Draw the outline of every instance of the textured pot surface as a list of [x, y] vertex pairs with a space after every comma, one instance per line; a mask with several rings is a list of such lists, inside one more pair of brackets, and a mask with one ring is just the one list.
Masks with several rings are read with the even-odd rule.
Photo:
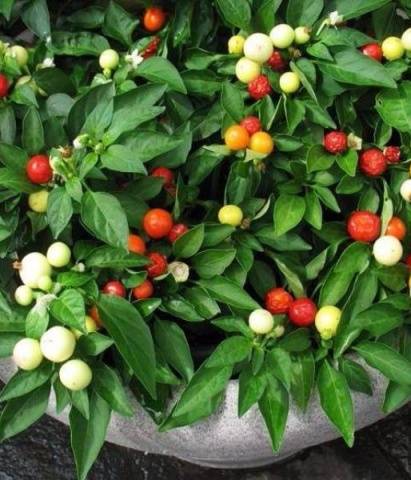
[[[248, 468], [260, 466], [277, 461], [308, 447], [339, 437], [338, 433], [329, 422], [322, 411], [317, 397], [313, 397], [306, 414], [302, 414], [291, 404], [283, 446], [279, 454], [273, 455], [268, 435], [261, 416], [257, 408], [253, 408], [241, 418], [237, 418], [237, 402], [238, 382], [230, 381], [225, 399], [218, 412], [211, 417], [190, 427], [184, 427], [165, 433], [159, 433], [155, 424], [132, 397], [135, 413], [132, 418], [125, 418], [113, 413], [108, 435], [108, 440], [123, 446], [147, 452], [174, 456], [197, 464], [221, 468]], [[362, 394], [353, 394], [356, 417], [356, 430], [376, 422], [384, 416], [380, 408], [387, 381], [373, 370], [367, 369], [372, 380], [374, 391], [372, 398]], [[6, 382], [16, 370], [12, 361], [2, 359], [0, 363], [0, 379]], [[54, 397], [50, 402], [48, 411], [51, 416], [68, 424], [67, 414], [56, 415]]]

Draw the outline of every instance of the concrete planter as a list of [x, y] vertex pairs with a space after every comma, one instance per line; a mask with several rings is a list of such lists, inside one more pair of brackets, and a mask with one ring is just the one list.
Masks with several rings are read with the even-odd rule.
[[[237, 400], [238, 382], [230, 381], [224, 402], [216, 414], [206, 420], [189, 427], [180, 428], [166, 433], [159, 433], [154, 423], [133, 398], [135, 413], [133, 418], [126, 418], [113, 414], [107, 440], [120, 445], [150, 453], [172, 456], [197, 464], [217, 468], [250, 468], [266, 465], [288, 457], [308, 447], [334, 439], [339, 436], [322, 411], [317, 397], [313, 398], [305, 416], [291, 405], [283, 447], [279, 454], [273, 455], [264, 423], [257, 408], [252, 409], [240, 419], [237, 416]], [[362, 394], [353, 394], [356, 414], [356, 428], [360, 429], [375, 422], [384, 416], [380, 408], [387, 381], [374, 370], [370, 370], [366, 367], [372, 380], [374, 391], [372, 398]], [[10, 360], [0, 360], [0, 379], [5, 382], [11, 377], [16, 369]], [[56, 415], [54, 398], [52, 397], [48, 411], [51, 416], [68, 424], [67, 414]]]

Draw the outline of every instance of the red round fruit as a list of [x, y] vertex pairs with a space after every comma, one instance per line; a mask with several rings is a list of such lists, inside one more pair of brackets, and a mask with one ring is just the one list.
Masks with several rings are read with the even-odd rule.
[[400, 147], [396, 146], [388, 146], [384, 148], [383, 153], [388, 163], [400, 163], [401, 153]]
[[323, 143], [325, 150], [332, 154], [337, 154], [344, 153], [347, 149], [348, 144], [347, 143], [347, 136], [344, 132], [340, 131], [331, 131], [324, 135]]
[[184, 224], [179, 223], [181, 224], [174, 224], [167, 237], [170, 242], [173, 243], [180, 237], [188, 231], [188, 227]]
[[377, 43], [370, 43], [361, 47], [361, 50], [363, 54], [379, 62], [381, 62], [383, 58], [383, 52], [381, 46]]
[[262, 126], [260, 121], [258, 117], [254, 116], [247, 116], [249, 117], [245, 117], [241, 122], [240, 125], [245, 128], [250, 136], [262, 130]]
[[160, 38], [158, 37], [154, 37], [143, 51], [142, 56], [144, 59], [148, 58], [156, 54], [158, 47], [158, 46], [160, 42]]
[[403, 241], [407, 234], [407, 229], [406, 225], [402, 219], [396, 216], [392, 217], [388, 223], [387, 228], [385, 235], [395, 236], [398, 240]]
[[37, 184], [43, 184], [47, 183], [51, 180], [53, 176], [53, 172], [47, 155], [43, 155], [35, 155], [30, 158], [26, 166], [26, 173], [28, 178], [32, 183]]
[[268, 77], [264, 75], [260, 75], [248, 84], [248, 91], [250, 95], [253, 99], [258, 100], [271, 93], [272, 89]]
[[143, 22], [145, 29], [151, 32], [155, 32], [161, 29], [164, 25], [166, 21], [166, 15], [163, 9], [159, 7], [148, 7], [144, 13]]
[[171, 214], [167, 211], [163, 209], [159, 208], [155, 208], [149, 210], [145, 215], [143, 219], [143, 225], [144, 229], [148, 236], [154, 239], [160, 239], [168, 235], [173, 225], [173, 220]]
[[369, 211], [354, 211], [349, 217], [347, 221], [347, 231], [349, 235], [353, 240], [363, 242], [371, 242], [375, 240], [379, 237], [381, 229], [381, 220], [379, 216]]
[[90, 317], [94, 320], [98, 327], [102, 327], [103, 325], [96, 305], [93, 305], [88, 312]]
[[282, 288], [273, 288], [266, 293], [265, 300], [265, 307], [270, 313], [275, 314], [283, 314], [287, 313], [294, 299], [293, 299], [292, 295]]
[[151, 176], [156, 177], [162, 178], [164, 183], [164, 186], [167, 187], [173, 184], [174, 180], [174, 176], [173, 172], [169, 169], [165, 167], [155, 167], [151, 172]]
[[295, 325], [301, 327], [306, 327], [311, 325], [314, 323], [317, 310], [316, 304], [312, 300], [308, 298], [300, 298], [293, 301], [288, 311], [288, 315], [291, 322]]
[[406, 264], [411, 271], [411, 254], [410, 254], [406, 257], [405, 262]]
[[267, 63], [271, 68], [273, 70], [277, 72], [283, 72], [285, 71], [287, 67], [287, 63], [284, 59], [279, 51], [274, 51]]
[[153, 294], [154, 290], [153, 284], [148, 280], [144, 280], [143, 282], [132, 290], [133, 297], [138, 300], [150, 298]]
[[158, 252], [151, 252], [147, 254], [147, 256], [151, 263], [145, 267], [147, 271], [149, 277], [154, 278], [162, 275], [167, 272], [168, 265], [167, 258], [162, 254]]
[[359, 168], [365, 175], [373, 177], [379, 176], [383, 174], [386, 170], [388, 165], [386, 158], [381, 150], [377, 148], [371, 148], [362, 152], [360, 156], [359, 163]]
[[128, 238], [128, 249], [130, 252], [143, 255], [144, 254], [146, 250], [146, 246], [144, 240], [138, 235], [134, 234], [130, 234]]
[[126, 290], [124, 286], [120, 281], [116, 280], [113, 280], [108, 282], [103, 286], [102, 291], [105, 294], [117, 296], [125, 298], [126, 294]]
[[0, 74], [0, 98], [3, 98], [7, 96], [8, 94], [10, 85], [8, 80], [6, 76], [4, 74]]

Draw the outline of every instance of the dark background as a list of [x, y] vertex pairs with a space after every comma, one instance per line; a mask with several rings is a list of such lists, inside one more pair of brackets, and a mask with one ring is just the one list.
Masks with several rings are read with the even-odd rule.
[[[394, 480], [411, 479], [411, 403], [399, 411], [376, 424], [357, 433], [354, 449], [349, 449], [339, 440], [308, 449], [281, 464], [276, 464], [260, 470], [217, 470], [199, 467], [171, 458], [145, 454], [106, 443], [97, 462], [89, 475], [89, 480], [268, 480]], [[69, 435], [67, 427], [47, 417], [26, 432], [0, 445], [0, 480], [75, 480], [74, 467], [69, 444]]]

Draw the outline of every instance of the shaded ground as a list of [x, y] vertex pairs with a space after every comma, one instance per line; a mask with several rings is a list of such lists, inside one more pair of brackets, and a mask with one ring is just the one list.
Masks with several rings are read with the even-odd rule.
[[[397, 413], [357, 434], [355, 447], [350, 450], [340, 441], [335, 441], [309, 449], [282, 464], [255, 471], [234, 471], [216, 470], [194, 466], [175, 459], [151, 455], [147, 455], [110, 444], [106, 444], [89, 477], [90, 480], [226, 480], [394, 480], [411, 479], [411, 403]], [[47, 417], [25, 433], [0, 445], [0, 480], [75, 480], [74, 467], [70, 450], [67, 427]]]

